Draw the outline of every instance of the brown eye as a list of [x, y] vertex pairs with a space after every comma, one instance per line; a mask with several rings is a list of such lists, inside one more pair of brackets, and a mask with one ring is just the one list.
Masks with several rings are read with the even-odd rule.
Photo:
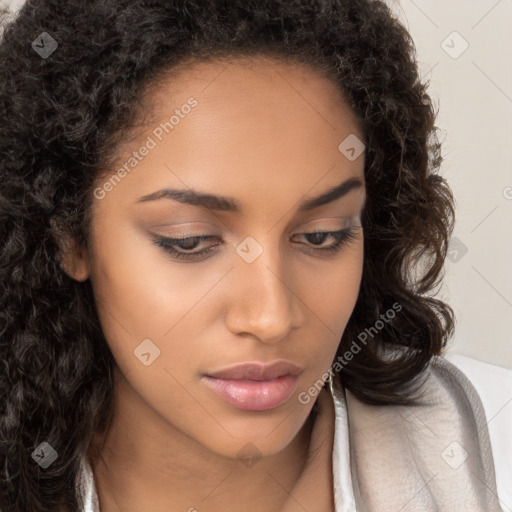
[[152, 235], [153, 239], [153, 244], [164, 249], [167, 252], [177, 259], [193, 259], [202, 257], [209, 253], [219, 244], [215, 244], [205, 249], [194, 252], [182, 252], [185, 251], [190, 251], [197, 247], [200, 242], [217, 239], [218, 237], [211, 235], [201, 235], [176, 238], [165, 237], [158, 235]]
[[338, 252], [344, 245], [357, 238], [357, 229], [356, 225], [351, 227], [337, 231], [318, 231], [301, 234], [306, 237], [313, 240], [312, 246], [321, 245], [324, 240], [328, 237], [331, 237], [335, 240], [334, 243], [326, 247], [320, 247], [313, 249], [317, 251], [327, 251], [332, 254]]

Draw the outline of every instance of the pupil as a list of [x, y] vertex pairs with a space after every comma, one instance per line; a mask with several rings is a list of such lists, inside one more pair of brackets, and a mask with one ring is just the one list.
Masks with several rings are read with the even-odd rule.
[[181, 242], [182, 248], [182, 249], [189, 250], [195, 248], [196, 244], [197, 246], [197, 241], [192, 239], [186, 239]]
[[315, 244], [321, 244], [323, 240], [324, 235], [321, 233], [314, 233], [309, 235], [311, 238], [312, 236], [312, 242]]

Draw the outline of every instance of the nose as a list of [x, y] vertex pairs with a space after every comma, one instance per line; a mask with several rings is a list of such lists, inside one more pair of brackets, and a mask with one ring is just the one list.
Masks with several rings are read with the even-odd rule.
[[272, 253], [266, 247], [262, 254], [250, 264], [242, 260], [237, 262], [231, 277], [228, 314], [226, 320], [228, 329], [235, 334], [251, 335], [266, 343], [276, 343], [288, 337], [291, 330], [300, 326], [304, 317], [300, 299], [294, 290], [293, 269], [283, 261], [281, 255]]

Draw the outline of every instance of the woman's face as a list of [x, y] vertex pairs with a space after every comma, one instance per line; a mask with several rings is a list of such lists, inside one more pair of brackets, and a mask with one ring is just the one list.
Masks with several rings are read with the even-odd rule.
[[[315, 397], [306, 403], [299, 398], [325, 378], [358, 295], [363, 263], [363, 235], [360, 220], [365, 197], [364, 153], [360, 154], [363, 137], [355, 118], [332, 83], [303, 67], [259, 59], [249, 66], [238, 61], [199, 63], [172, 82], [161, 83], [151, 94], [158, 120], [136, 139], [123, 146], [118, 165], [95, 184], [90, 251], [79, 257], [83, 275], [91, 279], [104, 334], [119, 368], [116, 393], [130, 398], [132, 422], [147, 418], [168, 434], [179, 432], [215, 453], [234, 458], [250, 442], [265, 456], [280, 451], [294, 438], [310, 413]], [[231, 386], [231, 399], [219, 396], [207, 376], [243, 361], [269, 363], [280, 359], [297, 365], [301, 371], [295, 379], [282, 379], [283, 384], [239, 382]], [[300, 207], [349, 179], [359, 182], [309, 208]], [[328, 235], [304, 235], [318, 231], [337, 231], [351, 229], [353, 236], [331, 253], [337, 239]], [[205, 236], [207, 240], [175, 242], [174, 250], [166, 238]], [[181, 189], [181, 195], [169, 192], [164, 189]]]

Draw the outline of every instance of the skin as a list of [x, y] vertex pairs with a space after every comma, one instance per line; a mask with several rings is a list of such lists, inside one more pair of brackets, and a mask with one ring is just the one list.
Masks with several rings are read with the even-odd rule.
[[[93, 204], [90, 247], [66, 251], [64, 261], [75, 280], [91, 279], [106, 339], [117, 363], [113, 422], [93, 467], [102, 512], [171, 511], [281, 511], [290, 500], [287, 490], [292, 488], [304, 469], [311, 430], [310, 413], [315, 399], [304, 405], [298, 400], [331, 366], [340, 339], [354, 307], [361, 282], [364, 234], [359, 222], [365, 199], [364, 154], [351, 162], [337, 148], [350, 133], [364, 139], [356, 119], [333, 83], [305, 67], [259, 57], [250, 61], [196, 63], [171, 81], [163, 81], [150, 91], [157, 123], [145, 128], [138, 137], [120, 147], [119, 166], [146, 141], [153, 129], [194, 96], [199, 104], [159, 141], [129, 174]], [[242, 411], [226, 403], [205, 385], [202, 375], [244, 361], [268, 361], [285, 359], [303, 367], [296, 392], [283, 404], [266, 412]], [[209, 210], [166, 199], [138, 203], [139, 198], [165, 187], [188, 188], [236, 198], [243, 206], [242, 213]], [[211, 234], [219, 237], [191, 248], [195, 252], [220, 243], [212, 253], [196, 261], [176, 260], [163, 249], [152, 244], [149, 232], [167, 236]], [[364, 184], [336, 201], [307, 212], [297, 213], [298, 201], [317, 196], [353, 176]], [[318, 229], [335, 231], [354, 224], [356, 236], [335, 254], [323, 253], [314, 247], [328, 247], [336, 241], [329, 236], [316, 240], [303, 234]], [[147, 367], [133, 354], [137, 346], [148, 337], [160, 349], [160, 355]], [[234, 250], [249, 235], [264, 249], [256, 260], [249, 264]], [[258, 449], [262, 458], [250, 468], [241, 463], [238, 453], [250, 442]], [[100, 188], [117, 167], [96, 182]]]

